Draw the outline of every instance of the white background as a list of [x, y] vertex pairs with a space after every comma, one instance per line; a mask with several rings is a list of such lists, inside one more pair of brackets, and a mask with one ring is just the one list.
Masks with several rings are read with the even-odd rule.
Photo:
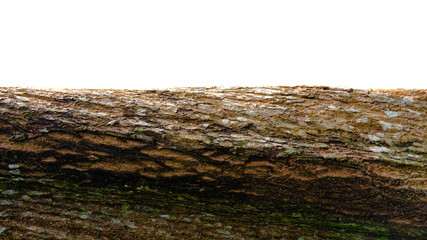
[[60, 87], [73, 88], [160, 88], [182, 86], [213, 86], [312, 85], [323, 85], [362, 88], [427, 88], [427, 0], [403, 0], [399, 1], [359, 0], [316, 1], [220, 0], [211, 1], [197, 0], [150, 1], [112, 0], [0, 0], [0, 86]]

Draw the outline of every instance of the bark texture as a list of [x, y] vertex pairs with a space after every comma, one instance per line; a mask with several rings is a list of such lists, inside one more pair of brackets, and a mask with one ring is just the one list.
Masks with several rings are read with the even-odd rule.
[[0, 87], [0, 175], [8, 175], [15, 164], [19, 164], [21, 172], [34, 176], [44, 171], [66, 176], [83, 175], [93, 178], [128, 177], [132, 179], [165, 180], [173, 184], [210, 186], [223, 191], [238, 192], [283, 201], [287, 204], [359, 217], [378, 218], [393, 223], [426, 226], [427, 204], [426, 132], [427, 128], [427, 90], [380, 90], [374, 91], [301, 86], [296, 87], [244, 88], [194, 88], [142, 91], [118, 90], [44, 90]]

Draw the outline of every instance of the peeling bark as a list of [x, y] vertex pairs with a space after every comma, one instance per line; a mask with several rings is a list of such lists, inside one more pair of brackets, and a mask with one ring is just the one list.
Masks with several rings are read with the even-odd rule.
[[[87, 176], [94, 178], [126, 177], [136, 182], [142, 179], [167, 181], [184, 186], [197, 184], [231, 192], [238, 192], [273, 199], [304, 208], [314, 208], [357, 217], [376, 218], [394, 223], [426, 226], [427, 200], [426, 138], [427, 94], [426, 90], [384, 90], [372, 91], [318, 87], [274, 87], [270, 88], [194, 88], [147, 91], [113, 90], [46, 90], [11, 88], [0, 88], [0, 164], [6, 169], [9, 164], [19, 164], [28, 175], [46, 172], [66, 176]], [[6, 170], [1, 170], [0, 175], [8, 174]]]

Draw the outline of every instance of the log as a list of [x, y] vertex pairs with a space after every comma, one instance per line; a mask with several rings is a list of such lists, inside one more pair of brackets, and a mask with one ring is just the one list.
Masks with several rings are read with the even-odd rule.
[[94, 181], [127, 177], [128, 181], [159, 180], [182, 187], [198, 185], [227, 192], [236, 192], [268, 199], [272, 199], [305, 209], [322, 209], [329, 213], [337, 213], [360, 218], [379, 219], [384, 222], [425, 227], [427, 212], [426, 124], [427, 90], [365, 90], [299, 86], [295, 87], [231, 88], [185, 88], [161, 90], [58, 90], [11, 88], [0, 88], [0, 162], [3, 175], [10, 164], [19, 164], [22, 170], [34, 175], [45, 172], [67, 177], [83, 176]]

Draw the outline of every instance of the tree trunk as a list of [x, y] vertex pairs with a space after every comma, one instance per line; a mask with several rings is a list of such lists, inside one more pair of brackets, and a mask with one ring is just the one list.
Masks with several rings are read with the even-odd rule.
[[37, 176], [41, 171], [66, 176], [86, 176], [91, 179], [126, 177], [135, 180], [161, 180], [182, 186], [200, 185], [229, 192], [238, 192], [276, 200], [307, 209], [318, 209], [357, 217], [378, 218], [394, 223], [426, 226], [427, 204], [426, 136], [427, 94], [426, 90], [391, 90], [373, 91], [319, 87], [274, 87], [270, 88], [193, 88], [145, 91], [115, 90], [48, 90], [9, 88], [0, 88], [0, 175], [7, 175], [7, 169], [19, 164], [21, 171]]

